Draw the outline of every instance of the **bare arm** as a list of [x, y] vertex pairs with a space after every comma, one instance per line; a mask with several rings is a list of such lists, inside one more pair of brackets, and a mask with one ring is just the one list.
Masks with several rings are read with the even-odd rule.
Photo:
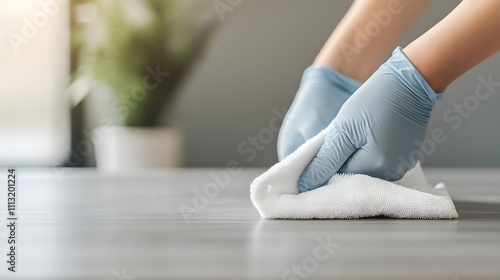
[[441, 92], [452, 82], [477, 64], [497, 53], [500, 49], [500, 0], [464, 0], [447, 16], [432, 28], [410, 44], [403, 51], [408, 58], [420, 72], [435, 91]]
[[409, 0], [356, 0], [332, 34], [318, 55], [314, 63], [316, 65], [326, 65], [345, 75], [360, 81], [365, 81], [380, 65], [388, 56], [403, 35], [411, 26], [425, 9], [430, 1], [426, 0], [413, 1]]

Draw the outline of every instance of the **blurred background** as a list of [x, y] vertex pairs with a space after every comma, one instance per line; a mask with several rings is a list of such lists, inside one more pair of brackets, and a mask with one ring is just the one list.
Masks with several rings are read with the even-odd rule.
[[[0, 0], [0, 86], [0, 166], [50, 166], [93, 167], [112, 172], [140, 167], [177, 166], [196, 167], [221, 167], [235, 161], [243, 167], [265, 167], [277, 162], [275, 126], [280, 123], [297, 90], [302, 72], [312, 61], [350, 5], [352, 1], [302, 0], [100, 0], [79, 1], [59, 0]], [[444, 98], [435, 108], [428, 132], [437, 127], [446, 130], [449, 139], [423, 160], [424, 166], [500, 166], [500, 123], [500, 91], [483, 101], [472, 100], [481, 79], [500, 81], [500, 56], [496, 55], [467, 73], [448, 88]], [[400, 43], [403, 47], [435, 24], [455, 7], [460, 0], [435, 1]], [[466, 115], [460, 116], [453, 110], [458, 104], [470, 109]]]

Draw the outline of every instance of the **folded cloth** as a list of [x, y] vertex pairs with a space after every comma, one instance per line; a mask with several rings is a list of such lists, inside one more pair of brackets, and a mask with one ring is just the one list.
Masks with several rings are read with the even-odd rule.
[[396, 182], [391, 182], [361, 174], [336, 174], [322, 187], [300, 194], [297, 187], [297, 182], [300, 175], [319, 150], [330, 128], [326, 128], [317, 135], [302, 145], [294, 152], [254, 180], [250, 187], [250, 196], [253, 204], [263, 218], [278, 219], [349, 219], [378, 216], [384, 216], [394, 218], [421, 219], [452, 219], [458, 217], [455, 207], [443, 183], [440, 183], [433, 187], [428, 184], [419, 163], [412, 169], [408, 171], [402, 179]]

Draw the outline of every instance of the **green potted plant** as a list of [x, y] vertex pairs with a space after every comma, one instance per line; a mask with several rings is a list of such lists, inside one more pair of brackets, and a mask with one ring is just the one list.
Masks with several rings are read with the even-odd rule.
[[207, 38], [213, 28], [213, 21], [203, 15], [204, 10], [199, 1], [171, 0], [141, 0], [131, 1], [109, 0], [89, 0], [80, 2], [98, 9], [98, 17], [92, 25], [80, 24], [75, 26], [73, 32], [74, 46], [78, 49], [79, 60], [74, 83], [81, 91], [83, 83], [86, 92], [91, 86], [104, 85], [115, 94], [115, 101], [110, 105], [110, 109], [121, 123], [114, 125], [112, 129], [108, 129], [100, 143], [94, 143], [98, 168], [107, 171], [120, 171], [134, 168], [180, 166], [183, 155], [183, 137], [180, 129], [174, 126], [159, 126], [160, 117], [168, 113], [175, 99], [177, 90], [183, 79], [201, 54]]

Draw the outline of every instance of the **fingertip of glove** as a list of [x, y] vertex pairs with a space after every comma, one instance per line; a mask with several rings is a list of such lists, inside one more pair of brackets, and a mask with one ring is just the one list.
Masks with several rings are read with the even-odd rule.
[[305, 181], [302, 176], [301, 176], [298, 181], [297, 183], [297, 187], [300, 193], [306, 192], [309, 191], [309, 190], [304, 182]]
[[306, 192], [314, 189], [318, 187], [320, 187], [319, 186], [316, 181], [311, 178], [315, 178], [314, 174], [310, 173], [315, 171], [309, 167], [308, 165], [299, 178], [297, 182], [297, 186], [300, 193]]

